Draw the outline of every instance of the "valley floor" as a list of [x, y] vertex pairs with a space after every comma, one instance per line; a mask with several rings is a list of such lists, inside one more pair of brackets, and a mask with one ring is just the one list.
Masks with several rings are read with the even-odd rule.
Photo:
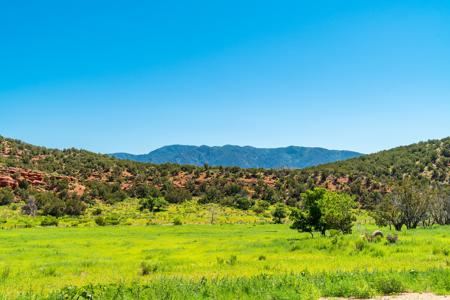
[[[147, 293], [158, 295], [157, 289], [176, 291], [180, 281], [187, 293], [185, 299], [207, 298], [224, 299], [233, 298], [234, 292], [243, 294], [237, 298], [250, 299], [255, 295], [276, 295], [287, 296], [298, 295], [300, 299], [316, 299], [321, 296], [374, 296], [382, 294], [405, 292], [430, 292], [450, 295], [450, 226], [444, 226], [400, 232], [398, 243], [390, 244], [383, 240], [371, 243], [361, 240], [361, 234], [375, 230], [373, 226], [360, 224], [355, 226], [353, 234], [348, 236], [314, 237], [291, 230], [287, 225], [259, 225], [231, 224], [227, 225], [137, 226], [115, 226], [75, 228], [29, 228], [0, 230], [0, 294], [5, 299], [43, 297], [58, 299], [58, 293], [105, 293], [110, 289], [129, 288], [128, 293]], [[137, 286], [144, 286], [144, 290], [134, 291]], [[130, 296], [119, 299], [134, 299]], [[204, 296], [198, 298], [197, 292]]]

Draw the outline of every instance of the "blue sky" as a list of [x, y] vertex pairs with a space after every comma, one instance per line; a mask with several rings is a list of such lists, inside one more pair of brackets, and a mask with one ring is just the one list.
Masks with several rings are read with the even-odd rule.
[[294, 145], [347, 149], [368, 153], [422, 140], [450, 136], [450, 1], [383, 0], [363, 1], [298, 1], [49, 1], [25, 1], [3, 1], [0, 11], [0, 134], [51, 147], [76, 147], [101, 152], [118, 152], [144, 153], [161, 146], [171, 144], [217, 145], [230, 144], [270, 147]]

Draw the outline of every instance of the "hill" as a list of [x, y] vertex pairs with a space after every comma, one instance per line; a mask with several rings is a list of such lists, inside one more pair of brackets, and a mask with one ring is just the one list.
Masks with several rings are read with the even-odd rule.
[[243, 168], [303, 168], [361, 156], [361, 153], [350, 151], [329, 150], [324, 148], [302, 147], [292, 146], [280, 148], [258, 148], [247, 146], [244, 147], [231, 145], [209, 147], [209, 146], [170, 145], [157, 149], [147, 154], [139, 155], [134, 155], [126, 153], [116, 153], [111, 155], [117, 158], [158, 164], [169, 163], [183, 164], [201, 166], [207, 164], [211, 166], [237, 166]]
[[270, 203], [283, 202], [289, 205], [296, 205], [300, 200], [300, 194], [306, 190], [315, 186], [321, 186], [333, 190], [345, 191], [357, 196], [362, 206], [370, 207], [384, 193], [389, 190], [389, 185], [407, 175], [446, 184], [450, 183], [450, 138], [429, 141], [393, 149], [342, 161], [305, 169], [244, 169], [236, 167], [217, 167], [170, 164], [157, 165], [117, 159], [109, 156], [76, 149], [57, 150], [34, 146], [16, 140], [0, 137], [0, 187], [8, 187], [14, 191], [15, 201], [26, 200], [30, 194], [48, 192], [55, 195], [61, 200], [58, 205], [64, 207], [66, 199], [73, 197], [82, 202], [88, 204], [95, 200], [113, 203], [120, 201], [129, 196], [163, 195], [170, 203], [179, 203], [197, 196], [204, 203], [218, 203], [225, 206], [232, 206], [242, 209], [247, 209], [255, 205], [257, 199], [261, 199]]

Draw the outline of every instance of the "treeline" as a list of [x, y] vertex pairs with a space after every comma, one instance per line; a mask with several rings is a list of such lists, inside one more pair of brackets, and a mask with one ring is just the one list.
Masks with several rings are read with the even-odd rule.
[[408, 178], [404, 178], [393, 186], [392, 191], [384, 196], [379, 202], [372, 214], [379, 226], [393, 226], [396, 230], [400, 230], [404, 225], [409, 229], [413, 229], [420, 225], [425, 226], [430, 226], [434, 224], [439, 224], [443, 225], [450, 224], [450, 194], [448, 186], [442, 186], [430, 183], [426, 181], [419, 181]]

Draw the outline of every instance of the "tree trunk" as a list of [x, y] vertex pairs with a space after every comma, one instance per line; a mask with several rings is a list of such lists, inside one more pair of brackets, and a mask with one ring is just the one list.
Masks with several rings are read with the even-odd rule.
[[397, 231], [401, 231], [401, 229], [403, 225], [402, 223], [398, 224], [394, 224], [395, 230]]

